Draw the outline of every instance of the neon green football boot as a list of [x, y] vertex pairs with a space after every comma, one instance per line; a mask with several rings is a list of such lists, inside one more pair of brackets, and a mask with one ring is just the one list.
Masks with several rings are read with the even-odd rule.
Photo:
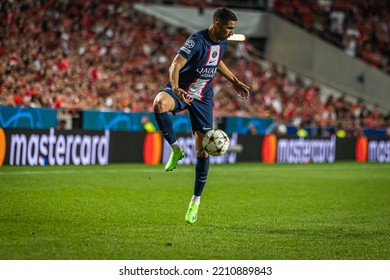
[[165, 171], [171, 171], [175, 169], [177, 165], [177, 162], [183, 158], [184, 156], [184, 152], [182, 148], [179, 148], [181, 149], [177, 152], [172, 151], [169, 159], [165, 166]]
[[186, 214], [185, 219], [186, 222], [190, 224], [192, 224], [196, 222], [197, 220], [197, 216], [199, 205], [192, 202], [190, 202], [189, 207]]

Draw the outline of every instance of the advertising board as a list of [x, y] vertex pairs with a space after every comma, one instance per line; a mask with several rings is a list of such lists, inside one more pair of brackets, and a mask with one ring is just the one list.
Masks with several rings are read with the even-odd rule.
[[[102, 130], [68, 130], [42, 129], [12, 129], [0, 128], [0, 165], [22, 166], [51, 165], [91, 165], [95, 164], [104, 165], [111, 163], [134, 163], [157, 164], [166, 163], [170, 155], [171, 148], [158, 131], [150, 133]], [[230, 142], [229, 150], [221, 156], [210, 156], [210, 164], [234, 164], [240, 162], [284, 163], [291, 164], [314, 163], [329, 163], [346, 160], [361, 162], [390, 162], [390, 142], [389, 138], [371, 139], [364, 136], [357, 138], [338, 138], [334, 136], [327, 138], [296, 138], [279, 137], [273, 134], [263, 136], [255, 135], [241, 135], [237, 133], [229, 134]], [[185, 157], [178, 163], [186, 165], [196, 163], [196, 156], [193, 135], [188, 133], [177, 133], [177, 139], [185, 153]]]

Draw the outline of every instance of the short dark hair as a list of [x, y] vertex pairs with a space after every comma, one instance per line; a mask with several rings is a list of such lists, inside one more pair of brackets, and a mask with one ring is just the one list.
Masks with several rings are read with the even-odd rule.
[[216, 9], [213, 15], [213, 20], [215, 21], [219, 21], [225, 23], [226, 23], [229, 21], [237, 21], [237, 17], [236, 16], [231, 10], [221, 7]]

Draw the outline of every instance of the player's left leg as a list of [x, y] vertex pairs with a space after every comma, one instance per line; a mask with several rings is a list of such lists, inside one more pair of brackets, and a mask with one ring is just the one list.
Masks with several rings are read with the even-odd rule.
[[199, 131], [195, 131], [195, 141], [197, 160], [195, 169], [195, 173], [194, 192], [187, 211], [185, 218], [186, 222], [191, 224], [197, 222], [197, 217], [200, 201], [201, 195], [207, 180], [208, 173], [209, 167], [209, 157], [207, 152], [203, 149], [202, 142], [204, 135], [205, 134]]
[[172, 121], [168, 113], [174, 111], [175, 109], [182, 110], [183, 104], [181, 108], [176, 102], [179, 102], [177, 98], [175, 98], [171, 90], [167, 88], [159, 93], [155, 98], [153, 106], [154, 106], [154, 113], [156, 121], [161, 132], [163, 136], [170, 145], [172, 149], [172, 151], [169, 159], [165, 166], [165, 171], [171, 171], [175, 169], [178, 161], [184, 157], [184, 152], [178, 143], [176, 137], [173, 127]]

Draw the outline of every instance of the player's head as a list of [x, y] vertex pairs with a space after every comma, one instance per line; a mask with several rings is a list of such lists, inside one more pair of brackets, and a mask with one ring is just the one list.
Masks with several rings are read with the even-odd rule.
[[213, 18], [214, 21], [219, 21], [224, 24], [226, 24], [230, 21], [237, 21], [237, 17], [236, 16], [231, 10], [221, 7], [219, 8], [218, 8], [214, 11]]
[[215, 28], [215, 36], [216, 36], [218, 40], [225, 40], [234, 34], [234, 30], [236, 27], [237, 18], [235, 14], [230, 10], [225, 8], [218, 8], [214, 11], [213, 18], [213, 25]]

